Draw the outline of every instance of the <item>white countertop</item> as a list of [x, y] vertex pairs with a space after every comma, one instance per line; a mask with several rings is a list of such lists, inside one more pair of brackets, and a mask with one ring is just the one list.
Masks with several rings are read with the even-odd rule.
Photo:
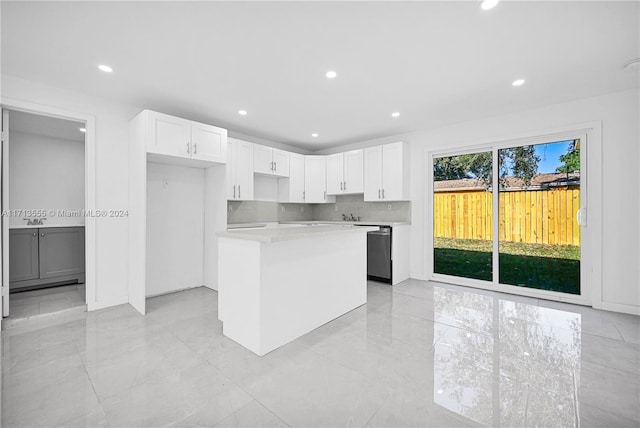
[[73, 227], [83, 227], [86, 225], [82, 224], [51, 224], [35, 225], [18, 224], [14, 225], [9, 225], [9, 229], [29, 229], [48, 228], [52, 228]]
[[377, 221], [329, 221], [315, 220], [313, 221], [283, 221], [279, 223], [284, 224], [332, 224], [352, 225], [365, 226], [389, 226], [391, 227], [405, 225], [410, 225], [410, 222], [399, 222]]
[[217, 233], [219, 237], [231, 238], [249, 240], [270, 243], [295, 240], [318, 237], [335, 234], [359, 233], [379, 230], [375, 227], [356, 227], [352, 225], [344, 224], [338, 224], [311, 226], [312, 222], [308, 225], [302, 225], [298, 227], [276, 228], [254, 229], [238, 229]]

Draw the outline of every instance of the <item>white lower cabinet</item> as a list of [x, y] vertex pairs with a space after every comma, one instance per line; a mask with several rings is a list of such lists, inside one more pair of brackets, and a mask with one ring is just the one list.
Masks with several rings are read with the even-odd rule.
[[327, 192], [327, 181], [326, 156], [305, 156], [305, 203], [331, 203], [335, 202], [335, 196], [329, 196]]
[[253, 143], [231, 138], [228, 138], [228, 152], [226, 190], [228, 200], [254, 200], [254, 147]]

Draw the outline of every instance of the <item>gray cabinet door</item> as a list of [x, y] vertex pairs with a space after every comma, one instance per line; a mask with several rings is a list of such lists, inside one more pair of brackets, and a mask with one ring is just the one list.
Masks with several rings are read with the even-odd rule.
[[39, 229], [40, 234], [39, 239], [39, 267], [41, 279], [78, 274], [84, 272], [84, 227], [70, 227], [68, 228], [43, 228]]
[[38, 245], [38, 228], [32, 229], [11, 229], [9, 235], [9, 282], [21, 281], [39, 278]]

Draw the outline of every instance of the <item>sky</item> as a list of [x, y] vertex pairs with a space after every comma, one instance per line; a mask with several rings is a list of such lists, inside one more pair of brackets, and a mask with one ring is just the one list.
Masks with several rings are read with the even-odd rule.
[[561, 166], [561, 162], [559, 160], [559, 156], [567, 153], [568, 147], [572, 140], [570, 141], [564, 141], [560, 142], [543, 144], [535, 146], [536, 153], [541, 159], [538, 165], [538, 173], [546, 173], [555, 172], [557, 167]]

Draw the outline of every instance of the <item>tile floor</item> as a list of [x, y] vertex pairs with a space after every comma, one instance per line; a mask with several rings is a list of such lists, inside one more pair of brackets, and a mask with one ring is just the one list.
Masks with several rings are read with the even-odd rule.
[[16, 319], [27, 318], [39, 315], [47, 314], [85, 305], [85, 284], [73, 284], [19, 292], [10, 294], [10, 319]]
[[576, 426], [637, 427], [640, 423], [640, 318], [563, 304], [421, 281], [409, 280], [395, 287], [369, 282], [367, 304], [261, 358], [221, 335], [222, 324], [217, 320], [217, 292], [202, 288], [149, 299], [147, 317], [140, 316], [128, 305], [82, 314], [57, 325], [38, 329], [19, 327], [2, 332], [2, 426], [127, 427], [220, 427], [233, 426], [256, 427], [355, 427]]

